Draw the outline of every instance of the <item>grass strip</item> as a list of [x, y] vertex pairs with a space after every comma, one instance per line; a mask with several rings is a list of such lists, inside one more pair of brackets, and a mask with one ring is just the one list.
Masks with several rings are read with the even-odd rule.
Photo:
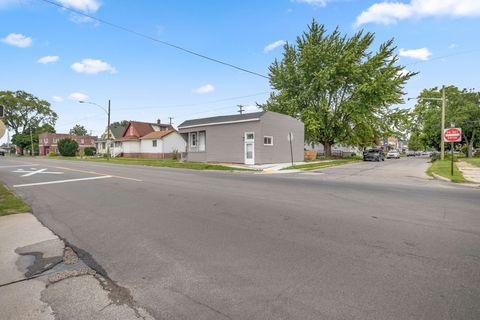
[[447, 160], [438, 160], [433, 162], [427, 171], [427, 174], [431, 176], [434, 174], [438, 175], [451, 180], [452, 182], [459, 183], [464, 183], [468, 181], [463, 177], [463, 175], [454, 162], [454, 173], [452, 177], [451, 174], [451, 161], [446, 159]]
[[347, 159], [337, 159], [327, 160], [320, 162], [310, 163], [298, 165], [291, 166], [283, 169], [281, 170], [314, 170], [323, 168], [341, 165], [355, 162], [360, 161], [358, 158], [349, 158]]
[[137, 165], [159, 167], [164, 167], [177, 168], [197, 170], [211, 170], [234, 171], [252, 171], [248, 169], [234, 168], [216, 164], [193, 162], [180, 162], [174, 159], [155, 159], [133, 158], [113, 158], [109, 160], [105, 158], [93, 157], [52, 157], [53, 159], [68, 160], [84, 161], [105, 163], [118, 164]]
[[0, 216], [3, 216], [11, 214], [20, 213], [31, 212], [31, 208], [2, 184], [0, 184]]

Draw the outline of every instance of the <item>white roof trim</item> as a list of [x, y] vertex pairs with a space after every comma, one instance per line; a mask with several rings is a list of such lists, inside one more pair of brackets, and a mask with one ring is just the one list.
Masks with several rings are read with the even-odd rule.
[[239, 120], [231, 121], [220, 122], [210, 123], [200, 124], [188, 126], [178, 127], [178, 129], [184, 129], [198, 127], [211, 126], [216, 125], [229, 124], [236, 123], [249, 122], [258, 121], [261, 119], [259, 118], [254, 118], [252, 119]]

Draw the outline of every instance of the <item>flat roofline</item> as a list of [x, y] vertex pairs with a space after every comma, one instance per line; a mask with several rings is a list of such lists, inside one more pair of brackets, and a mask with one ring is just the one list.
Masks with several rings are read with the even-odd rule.
[[210, 123], [198, 124], [194, 125], [178, 127], [179, 130], [184, 129], [192, 128], [196, 127], [200, 127], [218, 125], [229, 124], [238, 123], [249, 122], [258, 121], [261, 119], [259, 118], [255, 118], [251, 119], [238, 120], [230, 121], [218, 122]]

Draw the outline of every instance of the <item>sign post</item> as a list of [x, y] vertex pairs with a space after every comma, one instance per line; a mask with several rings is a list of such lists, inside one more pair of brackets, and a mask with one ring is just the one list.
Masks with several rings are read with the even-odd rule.
[[453, 160], [454, 154], [453, 152], [454, 148], [454, 142], [459, 142], [461, 141], [462, 133], [462, 129], [460, 128], [452, 128], [454, 127], [446, 129], [444, 131], [443, 137], [445, 141], [451, 142], [451, 176], [453, 176], [453, 171], [454, 165], [453, 167], [454, 158]]
[[289, 132], [287, 137], [290, 144], [291, 161], [292, 166], [294, 165], [293, 152], [292, 144], [293, 138], [293, 133], [291, 132]]

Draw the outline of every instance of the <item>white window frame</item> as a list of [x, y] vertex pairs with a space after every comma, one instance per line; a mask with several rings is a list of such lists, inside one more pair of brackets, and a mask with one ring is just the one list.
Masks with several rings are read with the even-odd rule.
[[152, 147], [157, 147], [158, 145], [157, 140], [152, 140]]
[[[245, 142], [253, 142], [255, 139], [255, 133], [253, 132], [245, 132], [244, 137]], [[251, 134], [252, 136], [253, 134], [253, 138], [251, 139], [246, 138]]]
[[[273, 140], [273, 136], [264, 136], [264, 142], [263, 140], [264, 146], [273, 146], [274, 144]], [[266, 139], [270, 139], [270, 143], [266, 143], [265, 140]]]
[[133, 126], [130, 126], [129, 130], [130, 136], [133, 136], [134, 134], [134, 130]]

